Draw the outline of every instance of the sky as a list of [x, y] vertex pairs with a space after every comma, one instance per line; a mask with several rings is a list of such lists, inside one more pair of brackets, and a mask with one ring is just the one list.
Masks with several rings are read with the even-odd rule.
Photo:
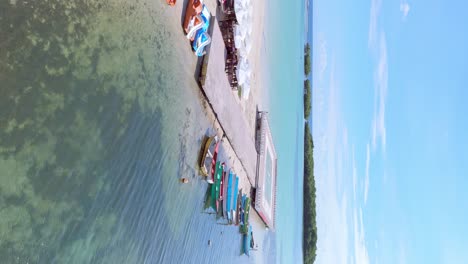
[[468, 148], [468, 103], [463, 103], [468, 97], [468, 7], [467, 1], [417, 0], [370, 0], [366, 1], [334, 0], [315, 0], [313, 15], [313, 125], [315, 172], [317, 188], [318, 246], [316, 263], [425, 263], [468, 263], [468, 155], [464, 153]]

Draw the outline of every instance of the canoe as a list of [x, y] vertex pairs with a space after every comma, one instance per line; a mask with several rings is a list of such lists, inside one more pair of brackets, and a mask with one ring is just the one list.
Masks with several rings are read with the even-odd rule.
[[229, 223], [230, 223], [232, 219], [231, 214], [231, 206], [232, 188], [232, 181], [233, 175], [232, 170], [230, 170], [227, 183], [227, 190], [225, 199], [226, 201], [226, 205], [227, 219]]
[[216, 211], [219, 212], [219, 208], [220, 204], [219, 205], [220, 200], [219, 199], [221, 184], [221, 179], [224, 169], [225, 164], [223, 163], [221, 164], [218, 160], [217, 165], [216, 176], [215, 181], [215, 185], [214, 183], [216, 190], [215, 188]]
[[248, 232], [249, 219], [250, 207], [250, 198], [248, 197], [246, 197], [244, 202], [243, 213], [242, 224], [241, 222], [240, 231], [243, 235], [244, 234], [247, 232]]
[[[219, 181], [217, 177], [215, 176], [214, 180], [214, 183], [210, 186], [212, 187], [211, 192], [211, 197], [212, 197], [211, 201], [211, 205], [217, 212], [217, 206], [218, 208], [217, 201], [218, 201], [217, 198], [219, 194]], [[221, 169], [221, 165], [219, 161], [215, 163], [215, 175], [217, 175], [218, 175], [219, 170]]]
[[247, 254], [245, 255], [250, 256], [250, 245], [251, 239], [252, 227], [253, 226], [249, 225], [247, 234], [244, 234], [243, 238], [244, 238], [243, 244], [244, 254]]
[[222, 212], [222, 214], [224, 218], [226, 214], [225, 212], [226, 206], [225, 202], [226, 186], [226, 171], [223, 170], [221, 180], [220, 190], [220, 194], [219, 198], [220, 204], [222, 207], [221, 214]]
[[236, 219], [235, 224], [236, 226], [239, 225], [241, 218], [241, 214], [242, 198], [242, 189], [240, 189], [238, 193], [238, 195], [236, 207]]
[[213, 184], [215, 179], [216, 166], [218, 153], [220, 143], [218, 140], [215, 145], [213, 156], [211, 160], [211, 167], [210, 171], [211, 177], [208, 177], [207, 180], [208, 183]]
[[235, 180], [233, 192], [232, 207], [232, 214], [231, 212], [232, 218], [232, 223], [235, 223], [236, 221], [237, 216], [236, 214], [237, 206], [238, 200], [237, 202], [238, 195], [238, 191], [239, 177], [237, 176], [236, 175]]
[[240, 208], [240, 224], [243, 225], [244, 225], [244, 216], [245, 218], [244, 212], [246, 197], [246, 196], [244, 193], [242, 196]]
[[216, 152], [216, 156], [217, 156], [217, 152], [216, 148], [218, 141], [218, 137], [216, 136], [212, 136], [210, 137], [209, 137], [204, 141], [203, 148], [201, 155], [202, 157], [199, 162], [200, 172], [201, 175], [208, 178], [207, 179], [208, 183], [213, 183], [212, 178], [207, 176], [211, 175], [211, 165]]

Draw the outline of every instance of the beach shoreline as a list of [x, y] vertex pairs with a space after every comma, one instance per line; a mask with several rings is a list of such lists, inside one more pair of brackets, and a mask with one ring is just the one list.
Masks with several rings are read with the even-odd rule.
[[[252, 49], [248, 56], [249, 63], [252, 67], [251, 84], [251, 88], [249, 97], [246, 101], [240, 98], [237, 91], [231, 91], [229, 87], [215, 87], [218, 89], [229, 89], [229, 94], [235, 101], [241, 111], [242, 119], [247, 129], [248, 138], [240, 138], [237, 143], [239, 142], [251, 144], [255, 144], [255, 131], [257, 111], [268, 111], [267, 70], [267, 55], [265, 39], [265, 19], [266, 2], [263, 0], [258, 1], [252, 1], [252, 9], [256, 11], [252, 22]], [[196, 85], [199, 87], [199, 99], [205, 110], [205, 116], [212, 124], [214, 131], [221, 140], [221, 145], [223, 150], [219, 153], [221, 160], [225, 160], [229, 168], [232, 168], [240, 178], [239, 189], [241, 189], [250, 196], [250, 189], [255, 186], [255, 175], [247, 175], [252, 173], [252, 169], [245, 167], [239, 154], [234, 146], [235, 142], [229, 138], [225, 137], [227, 130], [221, 125], [231, 122], [228, 117], [224, 116], [213, 107], [213, 103], [200, 85]], [[182, 22], [187, 1], [182, 1], [171, 7], [165, 4], [167, 18], [170, 22], [171, 28], [170, 32], [175, 41], [174, 47], [181, 58], [186, 58], [184, 68], [180, 69], [181, 75], [190, 76], [194, 76], [194, 81], [198, 83], [197, 76], [198, 59], [193, 53], [190, 47], [189, 42], [185, 37], [182, 27]], [[259, 245], [259, 250], [262, 251], [262, 243], [267, 233], [265, 225], [255, 210], [251, 210], [251, 222], [253, 229], [256, 244]], [[213, 21], [217, 19], [215, 16], [217, 12], [217, 5], [216, 0], [206, 0], [204, 2], [213, 17]], [[224, 72], [223, 67], [223, 74], [211, 74], [206, 78], [211, 78], [217, 84], [222, 84], [227, 83], [227, 76]], [[260, 263], [264, 263], [262, 254], [253, 254], [256, 261]], [[214, 42], [220, 39], [213, 39], [210, 49], [219, 44]], [[215, 21], [211, 27], [218, 27], [217, 21]], [[210, 50], [210, 56], [212, 56], [213, 50]], [[257, 154], [255, 150], [255, 159]]]

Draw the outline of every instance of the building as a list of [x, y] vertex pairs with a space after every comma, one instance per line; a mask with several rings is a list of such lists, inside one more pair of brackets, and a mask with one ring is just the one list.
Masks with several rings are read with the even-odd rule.
[[257, 116], [256, 131], [257, 162], [256, 181], [254, 192], [252, 197], [254, 197], [254, 208], [259, 214], [266, 226], [274, 230], [275, 224], [276, 200], [277, 161], [277, 157], [270, 129], [267, 118], [269, 113], [265, 112], [258, 112]]

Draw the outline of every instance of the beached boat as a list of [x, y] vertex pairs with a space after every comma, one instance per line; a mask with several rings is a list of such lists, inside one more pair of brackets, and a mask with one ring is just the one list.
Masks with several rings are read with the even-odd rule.
[[238, 197], [238, 191], [239, 177], [237, 176], [236, 175], [235, 180], [233, 192], [232, 207], [231, 217], [232, 216], [231, 224], [236, 222], [237, 216], [236, 209], [237, 211]]
[[213, 136], [207, 138], [204, 143], [202, 153], [202, 157], [199, 164], [200, 168], [200, 174], [203, 176], [207, 177], [207, 182], [212, 184], [213, 182], [213, 178], [207, 176], [211, 176], [212, 172], [211, 172], [213, 167], [212, 165], [213, 161], [216, 162], [216, 160], [218, 149], [217, 150], [218, 142], [218, 138], [217, 136]]
[[186, 10], [183, 27], [187, 38], [192, 42], [191, 44], [194, 51], [197, 56], [203, 56], [205, 53], [205, 49], [211, 42], [211, 38], [208, 33], [208, 30], [210, 26], [211, 15], [207, 8], [202, 1], [198, 0], [189, 0], [187, 3]]
[[[220, 193], [218, 199], [221, 207], [221, 213], [224, 218], [225, 214], [225, 202], [226, 184], [226, 172], [223, 168], [222, 177], [221, 175]], [[223, 164], [224, 166], [224, 163]]]
[[228, 178], [227, 180], [228, 174], [227, 176], [227, 171], [224, 171], [223, 177], [224, 179], [223, 192], [222, 202], [223, 206], [223, 217], [227, 217], [227, 213], [226, 208], [227, 208], [226, 201], [227, 188], [227, 184]]
[[216, 166], [218, 153], [220, 143], [218, 140], [215, 145], [213, 156], [211, 160], [210, 176], [208, 177], [207, 178], [207, 182], [211, 184], [213, 184], [215, 179]]
[[252, 231], [252, 227], [250, 224], [249, 226], [246, 234], [243, 235], [243, 253], [247, 255], [248, 256], [250, 256], [250, 247], [252, 236], [251, 238]]
[[244, 203], [243, 211], [242, 215], [242, 222], [240, 227], [240, 231], [243, 235], [244, 234], [247, 232], [248, 232], [249, 219], [250, 207], [250, 198], [248, 197], [246, 197]]
[[219, 196], [220, 198], [221, 184], [221, 178], [224, 171], [225, 163], [220, 164], [220, 162], [217, 162], [217, 166], [218, 168], [216, 172], [215, 185], [214, 183], [216, 190], [215, 188], [216, 206], [216, 211], [219, 212], [220, 203]]
[[[219, 208], [218, 201], [220, 184], [220, 176], [222, 168], [221, 164], [218, 160], [215, 165], [215, 173], [214, 182], [211, 187], [212, 187], [211, 192], [211, 205], [218, 213], [218, 206]], [[219, 174], [219, 178], [218, 176]]]
[[229, 223], [230, 223], [232, 219], [231, 214], [231, 203], [232, 191], [232, 187], [233, 175], [232, 170], [230, 170], [227, 183], [227, 191], [225, 201], [226, 199], [226, 205], [227, 219]]
[[238, 195], [236, 207], [236, 218], [235, 225], [238, 226], [241, 220], [241, 216], [242, 200], [242, 190], [243, 189], [239, 190]]

